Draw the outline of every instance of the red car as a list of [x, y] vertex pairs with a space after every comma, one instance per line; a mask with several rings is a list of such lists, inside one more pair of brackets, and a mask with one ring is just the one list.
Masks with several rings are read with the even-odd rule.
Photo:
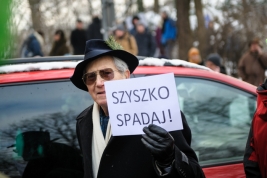
[[[38, 165], [47, 165], [52, 169], [59, 169], [72, 170], [80, 173], [81, 158], [77, 151], [78, 147], [75, 130], [76, 116], [94, 102], [89, 94], [74, 87], [69, 79], [78, 60], [82, 60], [84, 56], [66, 56], [64, 57], [50, 57], [26, 59], [17, 59], [9, 60], [9, 64], [0, 67], [0, 172], [12, 177], [22, 177], [22, 173], [26, 177], [25, 172], [31, 168], [38, 169]], [[186, 117], [192, 132], [192, 146], [197, 155], [207, 178], [226, 177], [245, 177], [242, 161], [251, 120], [256, 108], [256, 87], [235, 78], [211, 71], [202, 66], [195, 65], [182, 61], [174, 61], [151, 59], [140, 59], [140, 66], [133, 72], [132, 77], [169, 73], [174, 73], [180, 106]], [[64, 163], [55, 157], [64, 157]], [[21, 136], [27, 141], [21, 142]], [[54, 156], [50, 155], [51, 149]], [[48, 149], [46, 144], [51, 145]], [[78, 155], [74, 157], [68, 155]]]

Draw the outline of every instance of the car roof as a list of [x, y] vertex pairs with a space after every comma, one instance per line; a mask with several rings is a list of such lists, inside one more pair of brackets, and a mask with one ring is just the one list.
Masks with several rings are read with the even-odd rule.
[[[65, 57], [54, 57], [38, 58], [12, 59], [7, 62], [5, 66], [0, 66], [0, 73], [5, 73], [0, 75], [0, 84], [22, 83], [27, 82], [50, 80], [69, 79], [73, 72], [76, 65], [82, 60], [83, 56], [69, 56]], [[182, 60], [172, 60], [153, 58], [145, 58], [139, 57], [139, 65], [133, 74], [140, 75], [150, 75], [166, 73], [173, 73], [177, 76], [190, 77], [201, 78], [223, 83], [248, 91], [248, 92], [256, 94], [256, 87], [247, 83], [232, 77], [212, 71], [206, 67], [195, 64], [190, 63]]]

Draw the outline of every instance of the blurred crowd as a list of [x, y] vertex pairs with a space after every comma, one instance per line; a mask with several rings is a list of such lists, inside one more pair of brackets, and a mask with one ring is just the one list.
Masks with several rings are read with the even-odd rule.
[[[119, 23], [111, 30], [109, 35], [112, 35], [115, 39], [123, 48], [125, 50], [133, 54], [138, 56], [153, 57], [171, 59], [176, 58], [173, 54], [178, 36], [177, 22], [170, 17], [166, 11], [161, 11], [161, 20], [156, 29], [152, 29], [145, 25], [145, 23], [136, 15], [131, 18], [132, 28], [129, 29], [126, 22]], [[102, 25], [101, 19], [97, 16], [92, 17], [92, 23], [85, 29], [84, 24], [79, 18], [76, 22], [76, 28], [71, 33], [70, 38], [66, 37], [64, 30], [60, 29], [55, 31], [53, 39], [53, 43], [48, 56], [60, 56], [73, 54], [76, 55], [83, 55], [85, 47], [86, 41], [92, 39], [103, 39], [103, 34], [101, 33]], [[239, 78], [254, 85], [258, 85], [265, 79], [265, 71], [267, 68], [267, 57], [263, 52], [263, 46], [260, 40], [256, 38], [248, 42], [248, 50], [239, 61], [238, 70]], [[229, 73], [223, 64], [223, 59], [219, 54], [213, 53], [212, 44], [207, 51], [203, 52], [196, 47], [192, 47], [188, 52], [188, 56], [187, 61], [196, 64], [205, 66], [216, 72], [227, 74]], [[21, 57], [27, 57], [44, 56], [43, 50], [44, 42], [44, 33], [41, 31], [34, 31], [24, 42], [21, 49]], [[214, 24], [210, 22], [206, 31], [210, 34]], [[67, 45], [67, 39], [69, 39], [71, 47]], [[202, 58], [200, 54], [209, 54], [203, 58]], [[210, 39], [207, 39], [207, 43], [210, 43]]]

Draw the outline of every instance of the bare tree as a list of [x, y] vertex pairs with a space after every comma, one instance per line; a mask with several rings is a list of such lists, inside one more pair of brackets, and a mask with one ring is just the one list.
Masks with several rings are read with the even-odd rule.
[[56, 113], [45, 115], [41, 115], [37, 117], [29, 119], [24, 120], [16, 124], [9, 125], [11, 126], [5, 130], [2, 131], [3, 136], [7, 139], [7, 138], [10, 139], [15, 140], [18, 129], [22, 132], [31, 131], [46, 130], [50, 133], [51, 139], [55, 139], [58, 138], [65, 143], [70, 146], [74, 148], [77, 147], [77, 141], [75, 129], [75, 123], [74, 119], [77, 115], [70, 111], [66, 113]]
[[89, 12], [90, 16], [91, 16], [95, 15], [93, 13], [93, 9], [91, 0], [88, 0]]
[[179, 58], [185, 60], [187, 59], [187, 53], [190, 48], [192, 45], [192, 34], [190, 26], [189, 17], [190, 4], [190, 0], [181, 0], [177, 1], [177, 8], [176, 6], [177, 12], [177, 19], [178, 17], [177, 23], [179, 34], [178, 38], [179, 50]]
[[159, 13], [159, 0], [154, 0], [154, 11], [155, 13]]
[[207, 39], [207, 29], [205, 27], [204, 17], [203, 12], [202, 1], [200, 0], [194, 0], [195, 6], [195, 10], [197, 18], [197, 25], [198, 23], [196, 34], [197, 38], [199, 42], [199, 47], [198, 47], [200, 51], [202, 57], [208, 56], [207, 55], [207, 44], [208, 46]]
[[140, 12], [144, 12], [143, 0], [137, 0], [138, 10]]
[[35, 30], [39, 30], [43, 29], [43, 26], [42, 21], [43, 23], [42, 16], [42, 12], [40, 10], [40, 5], [42, 0], [28, 0], [30, 7], [31, 11], [32, 25]]

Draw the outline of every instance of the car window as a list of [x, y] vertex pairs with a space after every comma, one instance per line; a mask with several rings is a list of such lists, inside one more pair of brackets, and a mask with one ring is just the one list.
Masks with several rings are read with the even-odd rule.
[[53, 82], [33, 83], [8, 86], [0, 86], [0, 163], [0, 172], [3, 172], [11, 177], [21, 177], [23, 172], [27, 175], [34, 175], [29, 173], [36, 169], [35, 177], [39, 177], [41, 174], [45, 174], [54, 168], [60, 165], [64, 169], [68, 169], [71, 173], [75, 172], [74, 177], [82, 177], [81, 168], [82, 170], [82, 159], [77, 149], [78, 147], [75, 128], [76, 120], [77, 115], [93, 103], [92, 99], [88, 93], [78, 89], [68, 81], [55, 81]]
[[208, 164], [219, 163], [223, 161], [229, 161], [239, 159], [240, 161], [244, 153], [245, 146], [250, 127], [251, 120], [253, 116], [256, 106], [256, 96], [251, 94], [227, 85], [213, 81], [196, 78], [176, 77], [176, 82], [180, 106], [186, 117], [192, 132], [192, 145], [191, 145], [196, 152], [201, 164]]

